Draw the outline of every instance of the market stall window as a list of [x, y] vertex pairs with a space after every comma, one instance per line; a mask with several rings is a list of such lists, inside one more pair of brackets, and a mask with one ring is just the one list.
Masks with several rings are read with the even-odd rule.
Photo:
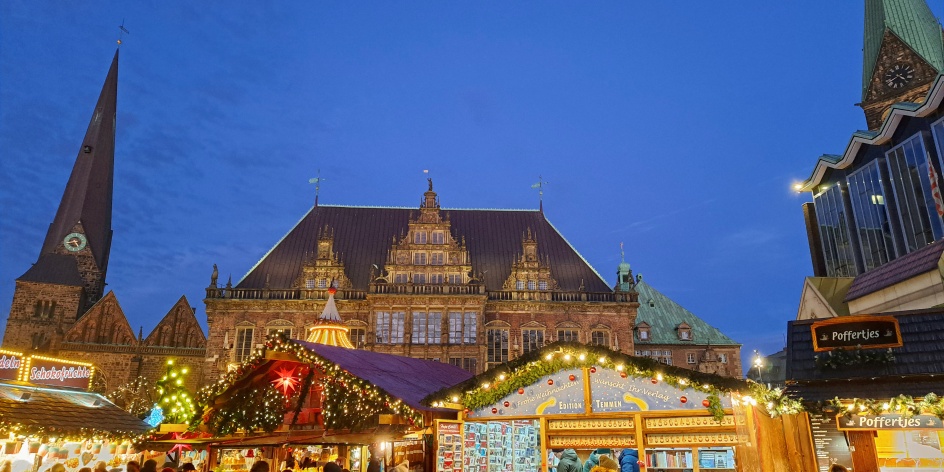
[[940, 430], [878, 430], [875, 439], [875, 443], [880, 471], [885, 472], [892, 472], [918, 470], [944, 470], [944, 453], [941, 448], [944, 443], [944, 431]]

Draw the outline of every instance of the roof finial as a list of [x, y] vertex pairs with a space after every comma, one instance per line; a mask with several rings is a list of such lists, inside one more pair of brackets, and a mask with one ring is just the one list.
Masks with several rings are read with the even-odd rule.
[[531, 186], [532, 189], [539, 189], [539, 210], [543, 213], [543, 187], [549, 183], [549, 182], [543, 180], [543, 176], [539, 175], [539, 181]]
[[620, 242], [620, 248], [621, 258], [621, 262], [625, 262], [624, 243], [622, 242]]
[[130, 34], [130, 31], [125, 28], [124, 25], [124, 17], [120, 26], [119, 24], [119, 33], [117, 41], [119, 48], [122, 43], [122, 38], [123, 34]]
[[317, 177], [309, 179], [309, 184], [315, 184], [316, 195], [315, 197], [314, 206], [316, 207], [318, 206], [318, 202], [320, 190], [320, 182], [326, 179], [320, 177], [320, 168], [317, 172], [318, 176]]

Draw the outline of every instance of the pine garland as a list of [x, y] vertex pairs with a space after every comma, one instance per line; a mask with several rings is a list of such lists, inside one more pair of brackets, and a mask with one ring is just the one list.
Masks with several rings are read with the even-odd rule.
[[270, 384], [259, 387], [249, 386], [234, 392], [230, 400], [223, 405], [213, 409], [204, 417], [204, 422], [209, 430], [215, 435], [222, 436], [232, 434], [240, 430], [248, 432], [262, 431], [271, 432], [281, 426], [284, 420], [286, 398]]
[[862, 365], [880, 365], [889, 364], [895, 361], [895, 356], [890, 348], [885, 351], [867, 350], [863, 350], [860, 345], [854, 349], [838, 349], [827, 351], [826, 353], [814, 355], [815, 363], [818, 369], [822, 370], [831, 369], [839, 369], [843, 367]]
[[837, 397], [829, 401], [821, 407], [822, 412], [828, 414], [835, 414], [840, 413], [846, 416], [865, 413], [870, 415], [893, 414], [900, 414], [907, 417], [923, 414], [930, 414], [944, 420], [944, 399], [933, 392], [922, 397], [914, 397], [902, 395], [886, 400], [866, 399], [854, 398], [851, 402], [842, 400]]

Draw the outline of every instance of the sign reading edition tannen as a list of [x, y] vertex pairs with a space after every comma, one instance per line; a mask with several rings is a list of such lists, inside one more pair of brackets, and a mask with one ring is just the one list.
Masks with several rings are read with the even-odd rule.
[[814, 350], [819, 351], [858, 347], [865, 349], [885, 348], [902, 346], [901, 336], [897, 319], [891, 316], [845, 316], [817, 322], [811, 325]]

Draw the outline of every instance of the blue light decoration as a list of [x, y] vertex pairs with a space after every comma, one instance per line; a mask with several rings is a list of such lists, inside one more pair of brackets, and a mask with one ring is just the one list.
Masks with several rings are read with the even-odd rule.
[[157, 404], [155, 403], [151, 410], [149, 415], [143, 420], [152, 427], [156, 427], [162, 423], [164, 419], [163, 409]]

